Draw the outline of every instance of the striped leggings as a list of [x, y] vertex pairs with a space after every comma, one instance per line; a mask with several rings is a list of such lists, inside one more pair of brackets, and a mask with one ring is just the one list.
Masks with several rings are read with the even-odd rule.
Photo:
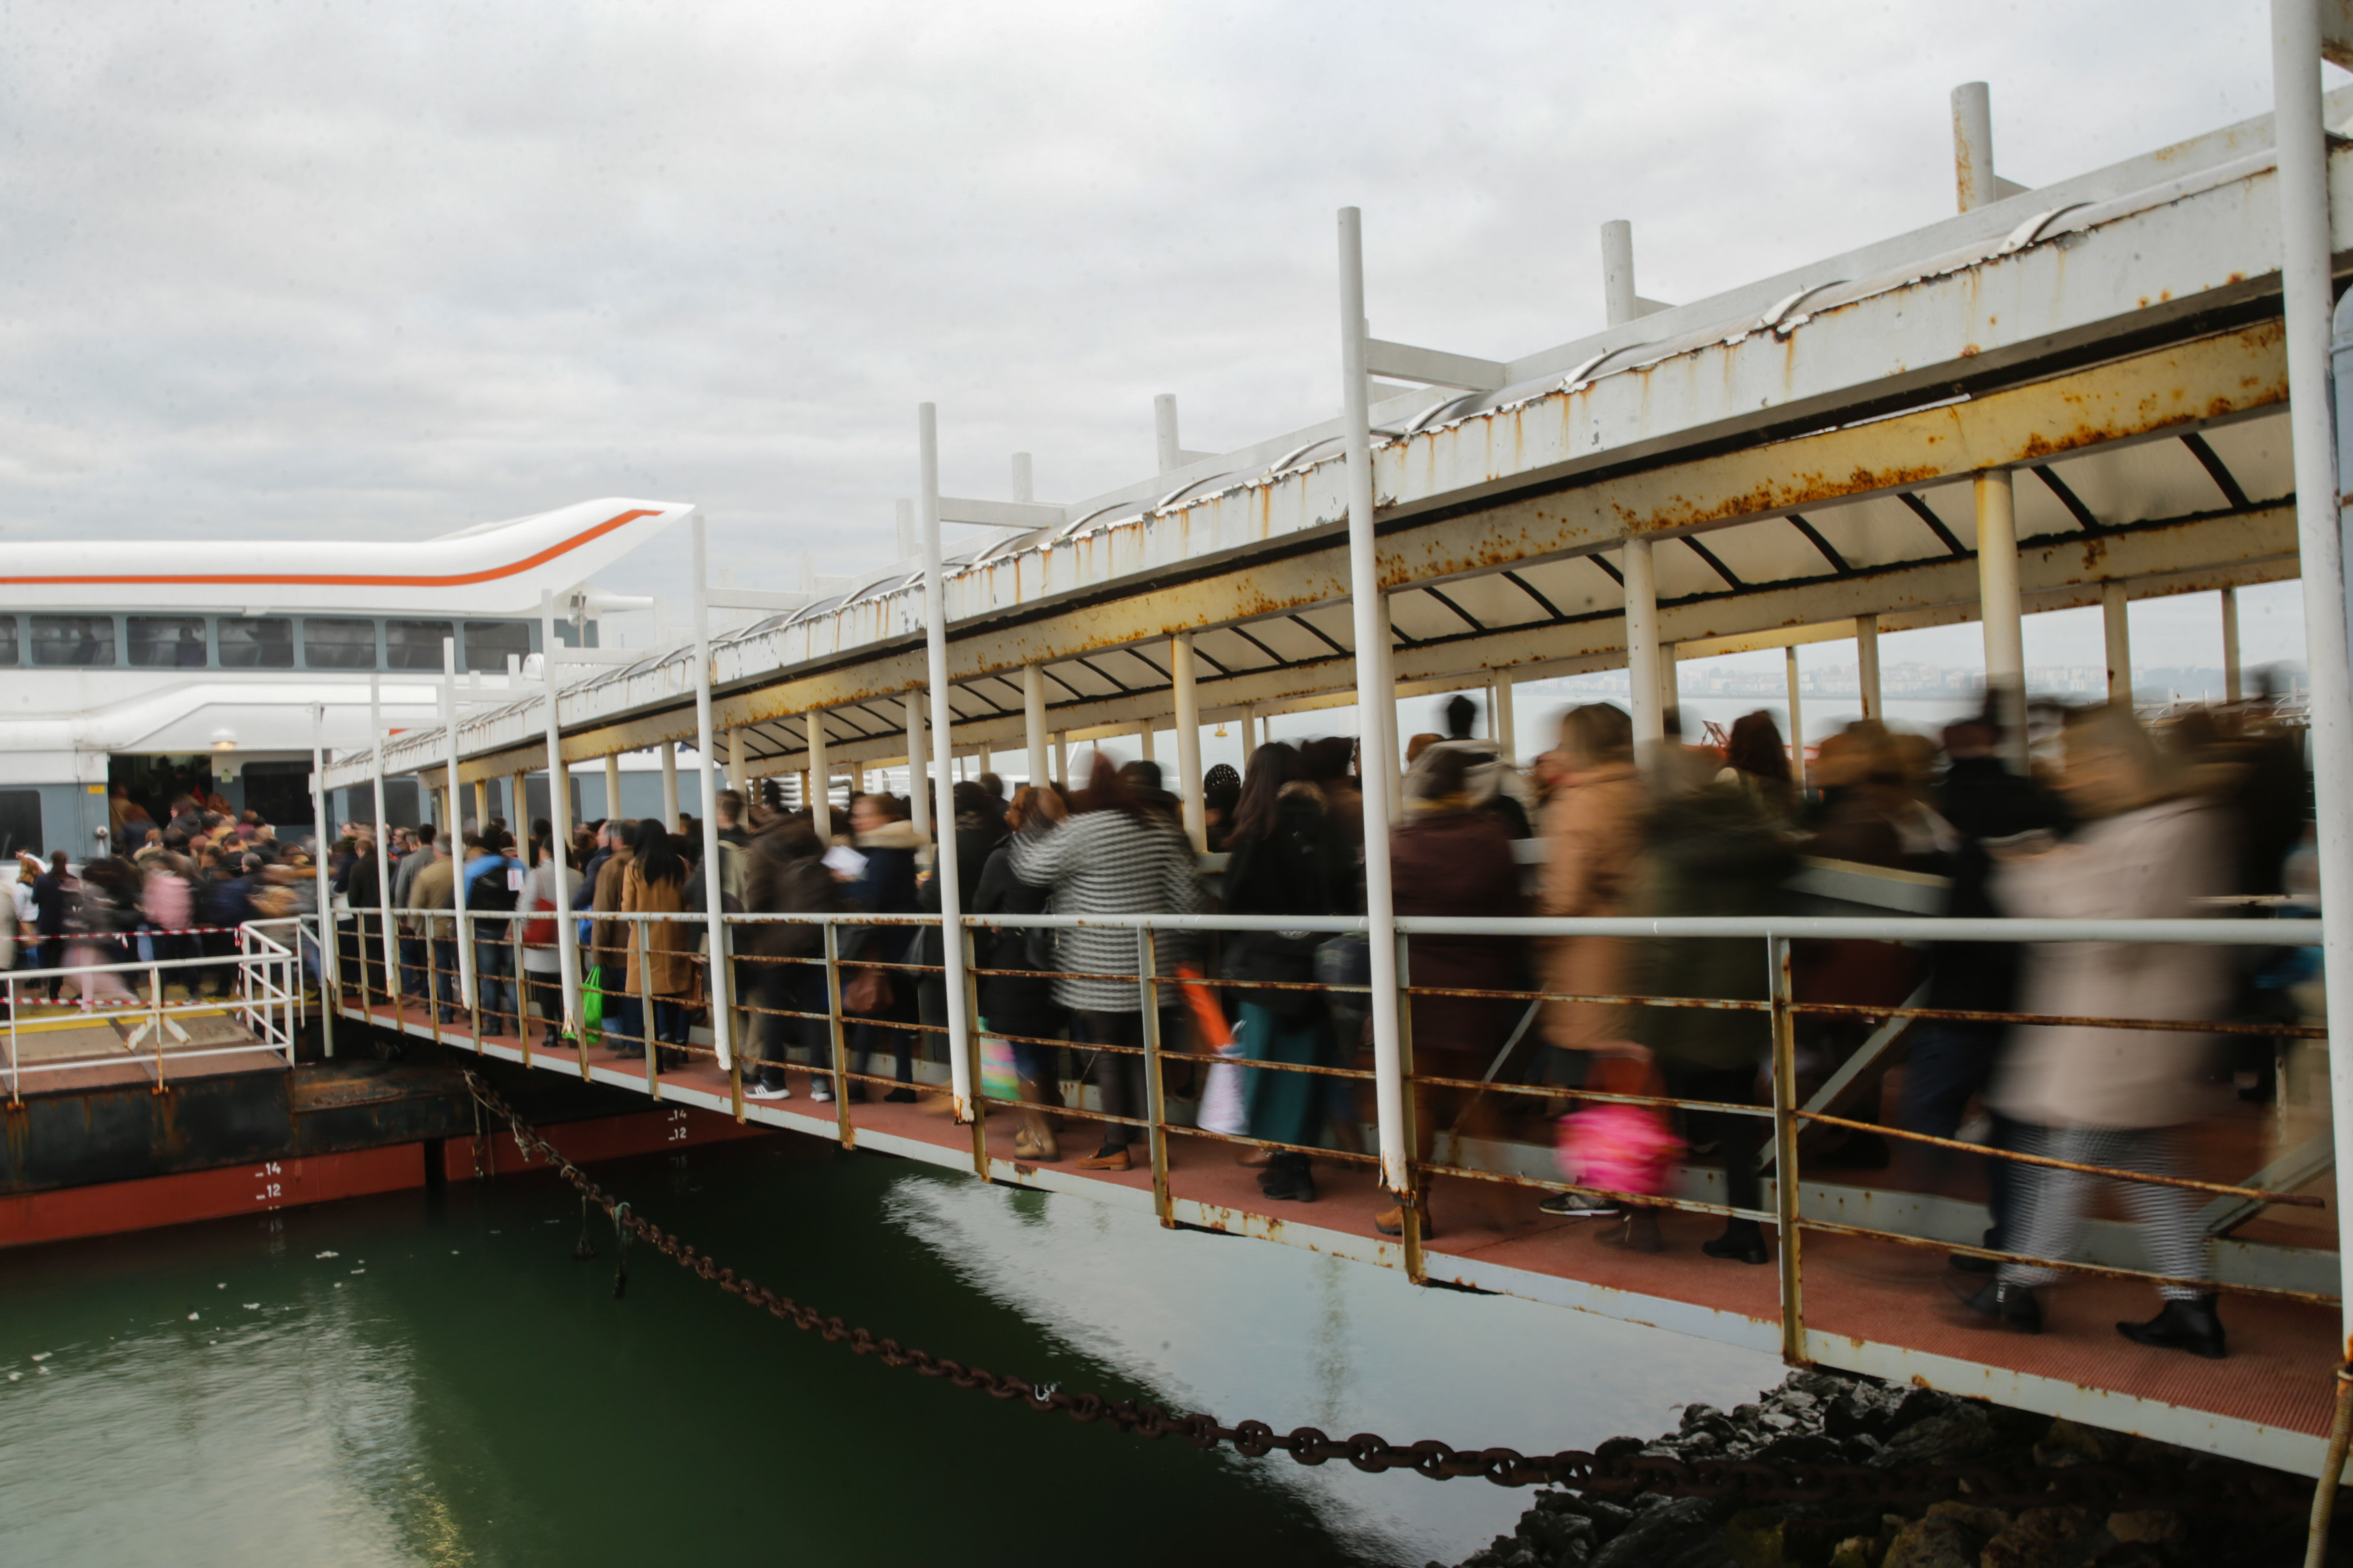
[[[2111, 1179], [2053, 1168], [2019, 1163], [2012, 1165], [2014, 1214], [2010, 1221], [2010, 1248], [2031, 1256], [2064, 1260], [2073, 1253], [2094, 1185]], [[2206, 1243], [2200, 1219], [2200, 1195], [2186, 1189], [2131, 1182], [2115, 1182], [2122, 1202], [2136, 1223], [2155, 1272], [2188, 1279], [2207, 1279]], [[2021, 1125], [2016, 1130], [2020, 1152], [2154, 1174], [2180, 1175], [2170, 1129], [2052, 1128]], [[2005, 1262], [1999, 1273], [2003, 1284], [2046, 1286], [2063, 1278], [2057, 1269]], [[2194, 1287], [2168, 1285], [2158, 1288], [2165, 1299], [2193, 1299], [2206, 1293]]]

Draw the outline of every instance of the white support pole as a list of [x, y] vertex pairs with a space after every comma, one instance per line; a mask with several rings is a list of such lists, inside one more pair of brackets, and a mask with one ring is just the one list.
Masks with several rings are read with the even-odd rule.
[[665, 740], [657, 744], [660, 763], [663, 830], [670, 834], [679, 831], [680, 802], [675, 742]]
[[1156, 395], [1154, 401], [1157, 472], [1166, 473], [1183, 466], [1182, 450], [1179, 437], [1176, 399], [1173, 394]]
[[1951, 103], [1957, 208], [1964, 213], [1997, 200], [1988, 83], [1978, 81], [1961, 84], [1951, 91]]
[[2108, 579], [2102, 582], [2102, 604], [2107, 679], [2106, 689], [2108, 701], [2130, 705], [2133, 696], [2126, 584], [2123, 580]]
[[[703, 869], [712, 997], [711, 1026], [717, 1065], [723, 1072], [733, 1072], [733, 971], [723, 910], [716, 805], [717, 784], [714, 766], [706, 521], [698, 510], [691, 519], [694, 672], [698, 752], [701, 763]], [[556, 734], [551, 698], [550, 750], [555, 751]], [[571, 970], [565, 974], [567, 992], [574, 982]], [[675, 796], [674, 759], [669, 777]], [[666, 747], [665, 755], [674, 757], [674, 752]]]
[[808, 758], [807, 804], [812, 815], [812, 826], [820, 841], [829, 840], [832, 831], [830, 795], [831, 770], [826, 754], [827, 742], [822, 711], [813, 710], [805, 716]]
[[[1338, 226], [1344, 421], [1349, 510], [1348, 539], [1357, 680], [1366, 700], [1386, 700], [1393, 714], [1394, 685], [1384, 685], [1390, 633], [1378, 566], [1371, 451], [1361, 223], [1359, 209], [1345, 206], [1339, 213]], [[1369, 1006], [1374, 1044], [1377, 1112], [1382, 1184], [1408, 1204], [1415, 1195], [1403, 1075], [1395, 919], [1389, 846], [1390, 769], [1367, 765], [1362, 769], [1369, 969]], [[1362, 728], [1366, 742], [1376, 740], [1388, 726], [1369, 722]]]
[[[555, 885], [549, 896], [555, 907], [563, 1037], [582, 1041], [581, 967], [576, 921], [569, 917], [564, 875], [571, 827], [570, 773], [562, 752], [556, 662], [550, 657], [543, 665], [546, 713], [545, 735], [549, 780], [551, 838]], [[519, 944], [513, 961], [517, 1027], [528, 1038], [529, 1026], [526, 972]], [[543, 647], [555, 647], [555, 603], [552, 592], [542, 592]], [[526, 862], [530, 855], [528, 830], [522, 835]], [[714, 868], [705, 883], [716, 886], [715, 861], [708, 862]], [[723, 1044], [721, 1065], [726, 1065]]]
[[1141, 725], [1139, 735], [1139, 758], [1145, 762], [1155, 762], [1155, 721], [1148, 718]]
[[1807, 784], [1807, 773], [1801, 694], [1801, 674], [1798, 648], [1794, 644], [1785, 647], [1785, 670], [1787, 700], [1790, 729], [1789, 742], [1792, 775], [1801, 794]]
[[1066, 731], [1058, 730], [1052, 734], [1053, 751], [1053, 780], [1067, 791], [1071, 787], [1069, 773], [1070, 749]]
[[1192, 632], [1182, 632], [1173, 637], [1170, 656], [1174, 696], [1178, 791], [1184, 828], [1198, 853], [1206, 851], [1206, 814], [1200, 728]]
[[1877, 614], [1865, 614], [1855, 616], [1858, 680], [1863, 718], [1884, 722]]
[[1646, 771], [1652, 768], [1665, 732], [1660, 701], [1658, 620], [1652, 542], [1648, 537], [1630, 536], [1620, 549], [1625, 609], [1625, 636], [1632, 734], [1638, 761]]
[[[927, 792], [930, 760], [922, 692], [910, 692], [902, 700], [908, 747], [908, 792], [913, 826], [919, 839], [929, 838], [933, 817]], [[944, 820], [952, 822], [952, 815]]]
[[[2353, 679], [2348, 678], [2343, 532], [2347, 520], [2338, 504], [2337, 433], [2331, 401], [2332, 240], [2321, 79], [2320, 0], [2273, 0], [2274, 118], [2291, 426], [2310, 692], [2308, 732], [2315, 780], [2328, 1028], [2335, 1042], [2353, 1040]], [[2353, 1173], [2353, 1050], [2329, 1052], [2336, 1169]], [[2340, 1265], [2343, 1340], [2353, 1343], [2353, 1252]]]
[[[392, 878], [388, 852], [388, 830], [385, 795], [385, 749], [389, 738], [381, 716], [381, 677], [370, 676], [371, 750], [375, 852], [378, 878], [380, 932], [389, 1002], [397, 1016], [399, 988], [396, 941], [393, 929], [391, 908]], [[363, 1005], [365, 1001], [364, 971], [363, 967]]]
[[1633, 261], [1630, 223], [1623, 219], [1606, 222], [1600, 229], [1604, 278], [1606, 322], [1611, 327], [1636, 319], [1640, 315]]
[[1049, 734], [1047, 728], [1044, 671], [1041, 666], [1031, 664], [1022, 668], [1025, 739], [1029, 784], [1041, 788], [1050, 779]]
[[[467, 892], [462, 839], [454, 833], [443, 846], [453, 865], [453, 905], [455, 922], [460, 938], [458, 942], [459, 997], [471, 998], [477, 995], [473, 945], [466, 937], [467, 924], [464, 915]], [[444, 638], [445, 680], [450, 721], [445, 731], [447, 765], [453, 814], [458, 796], [460, 759], [457, 721], [457, 662], [454, 638]], [[432, 964], [432, 944], [429, 931], [424, 939], [427, 965]]]
[[510, 811], [509, 830], [519, 841], [527, 837], [529, 825], [528, 800], [528, 769], [519, 767], [510, 776]]
[[1018, 502], [1034, 502], [1034, 489], [1032, 455], [1027, 452], [1017, 452], [1011, 455], [1010, 470], [1011, 499]]
[[2005, 732], [2001, 749], [2012, 770], [2023, 775], [2028, 766], [2022, 633], [2022, 620], [2012, 476], [2007, 469], [1978, 473], [1974, 488], [1982, 631], [1988, 693], [1995, 699]]
[[620, 796], [621, 773], [618, 752], [608, 752], [602, 761], [605, 787], [605, 798], [603, 815], [608, 821], [617, 821], [621, 817]]
[[1506, 766], [1516, 767], [1518, 758], [1515, 718], [1515, 677], [1512, 670], [1504, 668], [1494, 671], [1492, 701], [1491, 730], [1502, 751]]
[[[934, 868], [942, 919], [948, 1046], [953, 1110], [956, 1121], [969, 1122], [976, 1117], [966, 994], [965, 945], [962, 934], [960, 870], [955, 851], [954, 783], [944, 766], [934, 783], [941, 842]], [[953, 739], [942, 557], [935, 405], [926, 403], [919, 407], [920, 505], [926, 612], [926, 654], [932, 723], [944, 756], [953, 750]], [[920, 720], [912, 731], [920, 735]]]
[[311, 711], [313, 734], [313, 769], [311, 781], [314, 819], [313, 853], [317, 920], [322, 1050], [327, 1058], [334, 1057], [333, 1017], [341, 1000], [339, 967], [340, 931], [332, 901], [332, 889], [329, 867], [330, 828], [325, 783], [324, 705], [313, 705]]
[[2243, 694], [2239, 605], [2235, 588], [2227, 587], [2220, 590], [2222, 648], [2223, 696], [2225, 702], [2235, 703], [2242, 700]]

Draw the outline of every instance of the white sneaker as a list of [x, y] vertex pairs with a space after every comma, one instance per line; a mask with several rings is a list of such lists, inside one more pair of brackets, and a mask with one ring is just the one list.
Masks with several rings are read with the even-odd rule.
[[832, 1085], [829, 1079], [820, 1079], [815, 1081], [810, 1089], [810, 1098], [817, 1102], [831, 1102], [835, 1098]]
[[759, 1085], [746, 1090], [748, 1098], [762, 1100], [786, 1100], [791, 1098], [791, 1091], [788, 1087], [782, 1085], [774, 1086]]

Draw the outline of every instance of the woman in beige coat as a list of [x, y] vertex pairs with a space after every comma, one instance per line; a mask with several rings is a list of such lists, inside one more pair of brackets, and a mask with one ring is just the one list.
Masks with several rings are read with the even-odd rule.
[[[1590, 704], [1571, 710], [1563, 716], [1557, 760], [1562, 779], [1543, 807], [1540, 830], [1549, 847], [1538, 888], [1536, 914], [1556, 918], [1605, 918], [1621, 916], [1633, 879], [1649, 796], [1634, 767], [1630, 721], [1613, 704]], [[1620, 994], [1626, 953], [1623, 940], [1602, 935], [1546, 938], [1544, 957], [1544, 988], [1550, 993], [1585, 996]], [[1563, 1050], [1588, 1052], [1619, 1048], [1629, 1034], [1622, 1007], [1604, 1003], [1551, 1001], [1544, 1005], [1545, 1038]], [[1582, 1081], [1580, 1062], [1571, 1067], [1569, 1081]]]
[[[702, 927], [692, 922], [671, 920], [615, 924], [643, 924], [641, 939], [631, 942], [625, 973], [630, 1012], [640, 1026], [629, 1032], [661, 1047], [681, 1047], [687, 1043], [686, 1009], [698, 992], [693, 959]], [[649, 818], [638, 823], [632, 859], [623, 872], [620, 908], [626, 913], [677, 913], [683, 910], [688, 868], [659, 822]], [[683, 1050], [663, 1050], [659, 1067], [683, 1066], [687, 1056]], [[637, 1016], [638, 997], [650, 1000], [652, 1016], [649, 1033]]]
[[[2185, 781], [2124, 706], [2083, 710], [2067, 723], [2063, 788], [2084, 826], [2064, 845], [2002, 856], [1992, 883], [1997, 903], [2017, 918], [2104, 919], [2188, 918], [2202, 913], [2200, 899], [2226, 889], [2228, 841], [2223, 821], [2185, 790]], [[2206, 1034], [2074, 1026], [2016, 1026], [1988, 1097], [1990, 1107], [2022, 1126], [2021, 1152], [2156, 1174], [2180, 1175], [2172, 1131], [2201, 1112], [2200, 1079], [2212, 1044]], [[2028, 946], [2018, 1005], [2026, 1014], [2196, 1021], [2215, 1018], [2230, 1000], [2229, 949], [2077, 941]], [[2016, 1247], [2031, 1257], [2064, 1259], [2073, 1250], [2096, 1176], [2032, 1165], [2018, 1167]], [[2199, 1196], [2182, 1189], [2131, 1182], [2115, 1184], [2160, 1273], [2194, 1280], [2208, 1277]], [[2226, 1352], [2212, 1294], [2191, 1285], [2165, 1285], [2160, 1316], [2146, 1323], [2118, 1323], [2125, 1337], [2217, 1360]], [[2042, 1323], [2031, 1289], [2057, 1281], [2056, 1270], [2006, 1262], [1994, 1281], [1967, 1299], [1971, 1309], [2031, 1332]]]

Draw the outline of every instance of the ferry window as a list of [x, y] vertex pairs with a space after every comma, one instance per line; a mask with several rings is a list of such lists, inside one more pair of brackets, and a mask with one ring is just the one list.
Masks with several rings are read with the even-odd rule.
[[32, 619], [33, 664], [50, 667], [110, 668], [115, 664], [115, 627], [111, 616], [34, 616]]
[[503, 673], [510, 653], [521, 660], [532, 652], [530, 623], [516, 621], [469, 621], [464, 624], [464, 668], [469, 671]]
[[224, 668], [291, 668], [295, 665], [291, 619], [280, 617], [222, 617], [218, 621], [219, 662]]
[[139, 667], [202, 668], [208, 663], [205, 625], [200, 617], [127, 616], [128, 643], [131, 665]]
[[0, 790], [0, 855], [13, 855], [26, 851], [38, 852], [43, 843], [40, 795], [37, 790]]
[[372, 669], [377, 667], [375, 625], [371, 619], [306, 617], [303, 622], [304, 658], [308, 668]]
[[442, 641], [454, 636], [454, 623], [444, 621], [386, 620], [387, 668], [396, 669], [441, 671], [444, 667]]
[[16, 616], [0, 616], [0, 666], [14, 667], [18, 663], [18, 632]]

